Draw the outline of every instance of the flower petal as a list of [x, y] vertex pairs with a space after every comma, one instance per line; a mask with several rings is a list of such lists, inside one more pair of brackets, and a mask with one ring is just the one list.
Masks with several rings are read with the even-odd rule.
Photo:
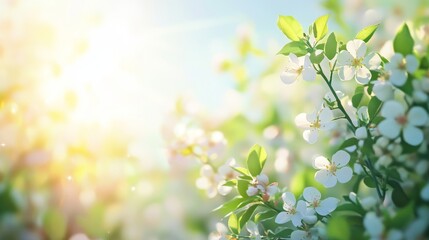
[[347, 51], [343, 50], [338, 54], [338, 58], [337, 63], [339, 67], [345, 66], [349, 66], [351, 65], [353, 60], [353, 56]]
[[303, 240], [308, 239], [307, 234], [307, 232], [302, 230], [294, 230], [291, 234], [291, 240]]
[[299, 59], [295, 54], [291, 53], [288, 56], [291, 64], [293, 67], [294, 68], [299, 68], [301, 64], [300, 65], [300, 61]]
[[333, 197], [329, 197], [321, 201], [319, 206], [315, 208], [316, 211], [319, 215], [324, 216], [328, 215], [329, 214], [336, 209], [336, 208], [338, 204], [339, 200]]
[[413, 73], [417, 70], [419, 63], [417, 59], [414, 55], [407, 55], [406, 58], [406, 68], [409, 73]]
[[309, 144], [313, 144], [317, 142], [318, 138], [318, 130], [313, 128], [313, 129], [306, 130], [303, 132], [303, 136], [304, 140], [306, 140]]
[[381, 122], [378, 126], [378, 129], [381, 134], [387, 138], [392, 139], [394, 139], [399, 136], [399, 135], [401, 128], [401, 127], [395, 120], [391, 119], [385, 119], [385, 120]]
[[306, 201], [311, 203], [315, 201], [315, 200], [319, 201], [321, 197], [321, 193], [316, 188], [312, 187], [306, 187], [303, 192], [303, 196]]
[[306, 202], [302, 200], [299, 200], [296, 207], [296, 211], [302, 214], [306, 214], [307, 209], [306, 205], [307, 206]]
[[393, 85], [398, 86], [402, 86], [405, 84], [407, 77], [407, 73], [404, 71], [396, 69], [390, 71], [390, 75], [389, 80]]
[[353, 67], [349, 65], [345, 65], [347, 66], [340, 67], [339, 70], [339, 76], [341, 80], [346, 81], [350, 80], [354, 78], [356, 74], [356, 69]]
[[332, 162], [338, 167], [341, 167], [346, 166], [350, 159], [350, 157], [349, 153], [348, 153], [343, 150], [339, 150], [334, 154], [332, 158]]
[[390, 82], [380, 81], [376, 81], [373, 88], [373, 91], [377, 98], [381, 100], [381, 101], [385, 101], [389, 100], [393, 98], [393, 88]]
[[402, 54], [396, 53], [391, 57], [390, 62], [385, 65], [385, 69], [390, 71], [396, 69], [398, 69], [398, 66], [402, 63], [403, 59], [403, 58]]
[[367, 84], [370, 80], [372, 75], [368, 68], [367, 68], [363, 66], [359, 68], [358, 68], [356, 72], [356, 79], [358, 83], [363, 84]]
[[367, 48], [365, 42], [359, 39], [355, 39], [353, 40], [348, 42], [346, 46], [347, 49], [354, 58], [362, 58], [365, 56]]
[[301, 219], [302, 221], [302, 215], [299, 213], [297, 213], [291, 216], [292, 224], [296, 227], [298, 227], [302, 225]]
[[333, 118], [333, 114], [331, 110], [327, 108], [322, 108], [320, 112], [319, 113], [319, 120], [322, 122], [327, 122], [332, 120]]
[[337, 178], [331, 173], [327, 170], [320, 170], [315, 173], [315, 180], [322, 184], [327, 188], [329, 188], [335, 186], [337, 182]]
[[423, 142], [423, 134], [422, 130], [418, 128], [411, 125], [408, 125], [404, 128], [403, 133], [403, 137], [405, 141], [406, 142], [411, 145], [416, 146]]
[[369, 54], [364, 58], [364, 63], [369, 69], [374, 70], [372, 69], [376, 69], [380, 66], [381, 62], [381, 59], [377, 53], [373, 52]]
[[275, 221], [278, 224], [283, 224], [289, 221], [290, 221], [291, 217], [291, 214], [290, 214], [286, 212], [281, 212], [276, 216]]
[[314, 68], [312, 67], [308, 67], [310, 68], [304, 68], [302, 72], [302, 76], [303, 80], [308, 81], [314, 81], [316, 78], [316, 72]]
[[352, 177], [353, 173], [352, 169], [349, 167], [347, 166], [339, 169], [337, 169], [336, 174], [337, 177], [339, 182], [341, 183], [345, 183], [349, 181]]
[[289, 207], [294, 207], [296, 203], [296, 199], [293, 193], [289, 192], [286, 192], [282, 194], [282, 198], [286, 206], [287, 205]]
[[307, 114], [305, 113], [302, 113], [298, 114], [295, 118], [295, 123], [298, 127], [303, 128], [308, 128], [310, 127], [310, 123], [307, 119]]
[[428, 115], [426, 111], [421, 107], [417, 106], [412, 108], [411, 108], [407, 116], [408, 121], [411, 125], [418, 126], [424, 126], [428, 120]]
[[317, 169], [327, 169], [330, 165], [331, 164], [326, 158], [322, 156], [319, 156], [314, 159], [314, 167]]
[[256, 176], [256, 178], [259, 184], [268, 185], [269, 181], [268, 176], [264, 174], [259, 174], [261, 175]]
[[389, 119], [393, 119], [399, 116], [400, 116], [404, 115], [405, 111], [404, 107], [398, 102], [393, 100], [392, 100], [385, 103], [384, 104], [381, 110], [381, 116], [382, 116]]
[[280, 76], [282, 82], [286, 84], [290, 84], [296, 81], [296, 80], [298, 76], [296, 72], [283, 71]]

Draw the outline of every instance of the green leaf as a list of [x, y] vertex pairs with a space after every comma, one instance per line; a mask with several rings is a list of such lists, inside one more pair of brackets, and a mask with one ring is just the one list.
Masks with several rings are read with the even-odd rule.
[[244, 201], [245, 198], [238, 196], [227, 202], [221, 205], [212, 211], [214, 212], [218, 212], [222, 215], [226, 215], [234, 211], [240, 203]]
[[259, 175], [263, 168], [265, 164], [267, 158], [267, 154], [264, 148], [256, 144], [250, 149], [249, 154], [247, 160], [247, 164], [249, 171], [252, 176], [256, 176]]
[[241, 174], [246, 176], [250, 176], [250, 174], [248, 170], [248, 169], [241, 167], [231, 167], [232, 169]]
[[376, 188], [376, 185], [374, 181], [371, 177], [367, 176], [366, 176], [363, 181], [366, 186], [370, 188]]
[[237, 185], [237, 179], [232, 179], [227, 181], [221, 186], [226, 186], [233, 187]]
[[392, 200], [395, 205], [400, 208], [404, 207], [409, 203], [409, 199], [399, 183], [393, 180], [389, 180], [391, 181], [388, 181], [389, 185], [393, 187], [392, 196]]
[[307, 54], [307, 47], [305, 43], [301, 41], [294, 41], [289, 43], [288, 43], [277, 53], [280, 54], [288, 56], [291, 52], [292, 53], [299, 57], [304, 55]]
[[232, 232], [236, 234], [239, 234], [239, 225], [238, 218], [236, 214], [232, 213], [229, 218], [228, 221], [228, 226], [231, 231]]
[[347, 221], [344, 217], [336, 215], [330, 218], [327, 225], [327, 231], [328, 239], [350, 239], [350, 230], [349, 225]]
[[364, 42], [368, 42], [370, 40], [377, 29], [379, 25], [380, 24], [375, 24], [377, 25], [372, 25], [368, 26], [363, 29], [356, 35], [355, 39], [360, 39], [364, 41]]
[[378, 98], [374, 97], [372, 97], [369, 102], [368, 105], [368, 113], [370, 120], [373, 120], [380, 110], [382, 103]]
[[364, 95], [364, 87], [362, 86], [358, 86], [355, 91], [354, 96], [352, 98], [352, 103], [353, 107], [358, 108], [359, 104], [360, 104], [362, 99]]
[[325, 46], [325, 54], [328, 59], [331, 60], [334, 58], [337, 52], [337, 41], [334, 33], [331, 33], [328, 37]]
[[328, 28], [327, 24], [329, 16], [327, 15], [325, 15], [320, 17], [313, 23], [314, 38], [315, 36], [316, 40], [318, 40], [322, 39], [327, 33], [328, 32]]
[[405, 23], [400, 30], [396, 35], [393, 42], [393, 47], [395, 52], [403, 54], [405, 56], [413, 53], [414, 41], [411, 35], [408, 27]]
[[358, 205], [351, 203], [346, 203], [339, 206], [335, 209], [336, 212], [343, 211], [348, 211], [355, 212], [363, 216], [365, 214], [365, 210], [358, 206]]
[[403, 208], [399, 209], [396, 214], [392, 219], [389, 225], [393, 228], [397, 228], [399, 229], [406, 225], [414, 219], [414, 205], [415, 204], [411, 203], [409, 204]]
[[13, 197], [11, 190], [11, 188], [9, 185], [5, 185], [7, 186], [2, 190], [0, 190], [0, 216], [7, 213], [13, 213], [18, 211], [18, 208], [14, 198]]
[[358, 140], [356, 138], [352, 137], [353, 138], [350, 138], [344, 141], [339, 148], [340, 149], [344, 149], [348, 147], [355, 146], [358, 144]]
[[[323, 60], [324, 56], [322, 51], [315, 51], [310, 54], [310, 61], [314, 64], [321, 64], [319, 63]], [[319, 54], [316, 54], [316, 52], [319, 52]]]
[[277, 212], [273, 210], [266, 210], [268, 211], [260, 212], [256, 213], [254, 217], [254, 219], [255, 223], [256, 223], [270, 219], [274, 218], [277, 214]]
[[63, 213], [56, 209], [49, 209], [45, 214], [43, 220], [43, 227], [49, 239], [62, 239], [65, 237], [67, 224], [66, 221], [65, 216], [64, 218]]
[[277, 23], [280, 29], [290, 40], [295, 41], [299, 41], [303, 36], [303, 30], [301, 25], [294, 17], [290, 16], [279, 16]]
[[239, 223], [240, 231], [243, 227], [251, 217], [258, 206], [259, 205], [255, 204], [251, 206], [246, 210], [245, 211], [241, 217], [239, 217]]
[[257, 153], [255, 151], [251, 151], [249, 155], [247, 160], [247, 164], [250, 174], [255, 177], [255, 176], [259, 175], [262, 170], [260, 165]]
[[249, 182], [244, 180], [237, 180], [237, 190], [240, 195], [244, 197], [248, 197], [247, 193], [246, 192], [249, 186]]

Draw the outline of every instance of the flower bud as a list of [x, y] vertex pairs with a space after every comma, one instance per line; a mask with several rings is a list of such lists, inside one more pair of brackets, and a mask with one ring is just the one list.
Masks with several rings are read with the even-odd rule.
[[361, 200], [360, 202], [363, 208], [368, 211], [370, 209], [376, 205], [377, 201], [375, 198], [370, 196], [371, 197], [367, 197]]

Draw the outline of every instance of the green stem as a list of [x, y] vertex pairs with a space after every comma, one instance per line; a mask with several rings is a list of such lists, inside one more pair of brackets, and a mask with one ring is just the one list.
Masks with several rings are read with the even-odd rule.
[[314, 67], [320, 74], [328, 86], [330, 90], [337, 102], [338, 106], [338, 107], [340, 110], [344, 115], [344, 116], [349, 123], [353, 131], [357, 130], [356, 129], [356, 128], [353, 123], [353, 122], [350, 117], [347, 113], [338, 96], [336, 92], [332, 86], [332, 82], [333, 72], [331, 69], [330, 79], [327, 78], [321, 69], [320, 64], [318, 69]]

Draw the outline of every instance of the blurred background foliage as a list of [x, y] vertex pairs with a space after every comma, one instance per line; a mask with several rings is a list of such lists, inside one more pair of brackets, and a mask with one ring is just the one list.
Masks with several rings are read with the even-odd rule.
[[[137, 31], [134, 25], [122, 30], [127, 22], [117, 21], [128, 15], [129, 8], [120, 9], [123, 15], [103, 15], [106, 8], [97, 8], [107, 5], [113, 10], [117, 5], [95, 1], [82, 5], [67, 3], [55, 4], [18, 1], [1, 1], [0, 9], [0, 239], [206, 239], [209, 232], [214, 231], [218, 216], [210, 211], [229, 197], [218, 196], [209, 200], [204, 192], [195, 187], [201, 165], [196, 158], [170, 159], [170, 164], [159, 164], [171, 155], [169, 132], [182, 122], [208, 132], [221, 131], [229, 143], [218, 158], [217, 167], [233, 156], [241, 165], [249, 147], [256, 143], [265, 147], [268, 152], [267, 173], [283, 186], [288, 186], [294, 193], [300, 193], [305, 186], [318, 186], [313, 178], [312, 157], [315, 153], [331, 154], [340, 138], [340, 131], [323, 135], [319, 145], [306, 145], [293, 121], [298, 113], [312, 110], [320, 104], [326, 90], [318, 83], [298, 84], [284, 88], [279, 78], [284, 59], [275, 55], [284, 39], [269, 41], [248, 25], [239, 27], [235, 39], [235, 49], [222, 57], [213, 57], [216, 70], [224, 75], [215, 75], [230, 87], [222, 95], [206, 87], [202, 94], [222, 105], [216, 110], [199, 104], [199, 100], [186, 96], [180, 98], [175, 107], [168, 115], [151, 120], [150, 109], [159, 107], [156, 102], [138, 97], [147, 86], [157, 81], [157, 76], [152, 76], [148, 85], [139, 85], [139, 59], [132, 54], [124, 56], [123, 48], [116, 48], [115, 44], [129, 45], [130, 50], [141, 44], [140, 39], [129, 42], [127, 31]], [[415, 34], [423, 34], [422, 40], [429, 44], [429, 2], [422, 0], [404, 1], [324, 0], [318, 7], [331, 14], [331, 26], [344, 40], [351, 38], [361, 27], [379, 22], [381, 26], [371, 44], [381, 49], [403, 21], [412, 21]], [[150, 137], [140, 139], [145, 132], [139, 130], [154, 128], [153, 122], [163, 119], [163, 126], [153, 135], [165, 134], [164, 149], [156, 149]], [[149, 88], [143, 92], [159, 98], [165, 96]], [[277, 31], [274, 17], [267, 27]], [[153, 71], [169, 71], [169, 66], [161, 66]], [[154, 158], [148, 151], [163, 152]], [[277, 15], [284, 14], [288, 9], [277, 9]], [[147, 49], [139, 49], [136, 56]], [[112, 36], [106, 38], [106, 31]]]

